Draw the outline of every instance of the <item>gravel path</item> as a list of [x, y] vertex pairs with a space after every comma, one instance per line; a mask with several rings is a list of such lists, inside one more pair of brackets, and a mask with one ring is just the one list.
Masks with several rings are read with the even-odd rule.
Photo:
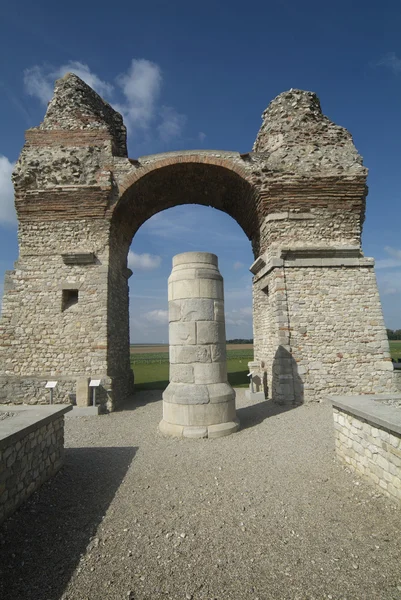
[[168, 440], [155, 433], [161, 414], [160, 392], [145, 392], [137, 395], [132, 409], [97, 418], [66, 419], [66, 466], [0, 528], [1, 600], [156, 600], [160, 599], [185, 600], [246, 600], [401, 599], [401, 510], [339, 464], [334, 457], [331, 409], [328, 405], [304, 406], [282, 413], [269, 402], [251, 406], [239, 390], [237, 406], [243, 429], [230, 437], [213, 440]]

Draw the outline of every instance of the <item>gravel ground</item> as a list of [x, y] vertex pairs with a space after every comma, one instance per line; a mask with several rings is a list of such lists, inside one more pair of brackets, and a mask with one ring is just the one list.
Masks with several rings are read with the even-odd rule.
[[244, 399], [243, 390], [238, 390], [238, 412], [243, 430], [231, 436], [215, 440], [180, 440], [163, 438], [155, 431], [161, 416], [160, 391], [137, 393], [132, 409], [96, 418], [66, 419], [66, 458], [64, 468], [2, 526], [0, 538], [1, 600], [156, 600], [160, 599], [185, 600], [248, 600], [401, 599], [401, 510], [338, 463], [334, 456], [331, 406], [325, 405], [304, 406], [281, 413], [270, 401], [254, 405]]

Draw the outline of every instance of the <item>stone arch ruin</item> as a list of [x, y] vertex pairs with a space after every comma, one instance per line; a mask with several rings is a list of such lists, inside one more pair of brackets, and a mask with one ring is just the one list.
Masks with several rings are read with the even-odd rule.
[[253, 284], [255, 365], [275, 402], [291, 404], [320, 399], [327, 393], [369, 394], [394, 391], [392, 366], [372, 259], [364, 257], [360, 246], [365, 207], [367, 172], [347, 130], [332, 123], [322, 112], [316, 94], [293, 89], [276, 97], [263, 114], [263, 122], [252, 151], [246, 154], [223, 151], [181, 151], [128, 159], [123, 118], [79, 78], [71, 73], [56, 82], [55, 93], [41, 125], [26, 132], [26, 141], [14, 172], [15, 200], [19, 226], [19, 256], [13, 271], [6, 272], [0, 331], [0, 402], [45, 401], [44, 380], [58, 378], [58, 396], [67, 402], [78, 378], [89, 376], [101, 379], [110, 410], [119, 405], [132, 391], [133, 378], [129, 362], [128, 283], [127, 253], [134, 234], [147, 219], [161, 210], [184, 203], [200, 203], [226, 212], [239, 223], [252, 244], [255, 260], [252, 266]]

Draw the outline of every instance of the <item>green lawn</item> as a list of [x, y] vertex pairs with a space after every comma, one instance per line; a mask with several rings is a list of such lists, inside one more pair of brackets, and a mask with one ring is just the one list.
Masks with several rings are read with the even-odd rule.
[[395, 360], [401, 359], [401, 340], [390, 340], [389, 342], [390, 346], [390, 350], [392, 358]]
[[[168, 352], [156, 352], [154, 353], [136, 353], [131, 355], [131, 365], [135, 374], [135, 384], [137, 389], [148, 390], [157, 389], [164, 390], [167, 386], [169, 382], [169, 373]], [[233, 387], [248, 387], [249, 381], [247, 376], [248, 370], [247, 362], [253, 360], [253, 354], [252, 350], [245, 349], [227, 350], [227, 360], [228, 380]], [[391, 341], [390, 342], [390, 349], [393, 360], [401, 359], [401, 340]]]
[[[136, 354], [131, 356], [131, 363], [135, 376], [135, 383], [136, 389], [148, 390], [155, 389], [165, 389], [169, 381], [169, 372], [168, 353], [158, 353]], [[233, 387], [248, 387], [249, 381], [247, 376], [248, 370], [247, 362], [253, 360], [253, 354], [252, 350], [228, 350], [227, 355], [227, 360], [228, 380]]]

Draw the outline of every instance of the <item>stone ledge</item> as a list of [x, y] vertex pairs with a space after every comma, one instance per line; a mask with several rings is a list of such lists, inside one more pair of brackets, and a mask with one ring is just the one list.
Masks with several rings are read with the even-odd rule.
[[98, 416], [102, 413], [100, 411], [101, 407], [100, 405], [92, 406], [73, 406], [71, 411], [67, 413], [66, 418], [76, 418], [90, 416]]
[[359, 247], [351, 246], [340, 246], [336, 247], [285, 247], [277, 249], [277, 254], [268, 258], [263, 255], [256, 259], [249, 269], [254, 275], [254, 282], [256, 282], [276, 268], [334, 268], [347, 267], [351, 268], [356, 267], [373, 268], [375, 263], [374, 258], [364, 257]]
[[31, 432], [47, 424], [63, 415], [72, 409], [72, 405], [65, 405], [61, 406], [57, 405], [34, 407], [23, 405], [14, 406], [10, 404], [0, 408], [1, 412], [8, 412], [18, 413], [14, 417], [1, 421], [0, 436], [0, 449], [4, 448], [16, 442], [24, 437]]
[[401, 394], [377, 394], [379, 395], [359, 396], [327, 396], [328, 400], [332, 403], [333, 407], [338, 408], [351, 414], [362, 418], [385, 429], [401, 434], [401, 408], [394, 407], [381, 403], [380, 400], [388, 400], [395, 399], [401, 401]]
[[299, 212], [287, 211], [289, 212], [271, 213], [264, 218], [266, 223], [273, 221], [294, 220], [312, 220], [316, 218], [315, 215], [309, 212]]
[[75, 253], [67, 253], [61, 255], [63, 260], [64, 264], [69, 265], [74, 265], [93, 264], [96, 258], [94, 252], [79, 252]]

